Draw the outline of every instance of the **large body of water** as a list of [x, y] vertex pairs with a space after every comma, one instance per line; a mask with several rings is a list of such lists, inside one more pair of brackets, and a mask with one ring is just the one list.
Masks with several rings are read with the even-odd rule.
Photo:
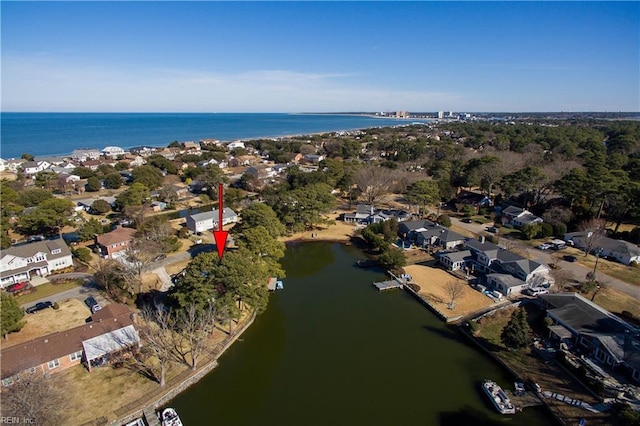
[[26, 152], [39, 157], [70, 154], [74, 149], [87, 148], [102, 149], [107, 146], [119, 146], [126, 149], [136, 146], [166, 146], [173, 141], [182, 141], [208, 139], [218, 139], [222, 141], [304, 134], [407, 124], [412, 121], [397, 119], [385, 119], [368, 116], [330, 114], [221, 113], [16, 113], [1, 113], [1, 131], [0, 156], [5, 159], [19, 157]]
[[396, 290], [380, 293], [372, 286], [372, 282], [384, 279], [383, 273], [355, 268], [353, 263], [361, 255], [355, 248], [332, 243], [303, 243], [289, 246], [283, 264], [287, 273], [284, 290], [272, 294], [268, 309], [222, 357], [218, 368], [167, 404], [176, 408], [186, 425], [208, 424], [239, 425], [493, 425], [501, 424], [545, 425], [554, 423], [541, 408], [528, 408], [514, 416], [500, 416], [493, 408], [479, 387], [482, 379], [491, 378], [512, 389], [513, 381], [506, 372], [448, 328], [429, 311], [404, 291]]

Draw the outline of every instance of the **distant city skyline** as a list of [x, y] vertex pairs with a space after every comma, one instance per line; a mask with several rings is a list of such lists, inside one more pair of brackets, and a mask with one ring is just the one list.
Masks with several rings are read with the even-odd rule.
[[41, 112], [285, 112], [392, 111], [432, 112], [640, 111], [640, 2], [627, 2], [3, 2], [1, 6], [2, 111]]

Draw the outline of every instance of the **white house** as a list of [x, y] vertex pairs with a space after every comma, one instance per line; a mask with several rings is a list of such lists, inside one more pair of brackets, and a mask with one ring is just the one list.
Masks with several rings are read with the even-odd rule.
[[108, 157], [115, 157], [120, 156], [125, 154], [125, 149], [124, 151], [121, 147], [115, 146], [106, 146], [102, 151], [103, 154]]
[[[215, 229], [218, 225], [219, 215], [219, 210], [214, 210], [212, 211], [204, 212], [186, 216], [186, 227], [192, 232], [197, 233]], [[223, 211], [223, 220], [222, 224], [226, 225], [230, 223], [236, 223], [238, 220], [238, 215], [231, 209], [227, 207]]]
[[16, 173], [22, 166], [26, 161], [23, 159], [12, 159], [5, 161], [5, 164], [6, 170]]
[[513, 206], [509, 206], [501, 212], [501, 220], [503, 225], [509, 224], [516, 228], [522, 228], [529, 224], [538, 223], [542, 223], [543, 219], [534, 215], [527, 210], [522, 208]]
[[0, 259], [0, 287], [5, 287], [14, 283], [30, 280], [32, 276], [44, 276], [48, 275], [53, 271], [73, 266], [73, 262], [71, 253], [65, 242], [61, 239], [32, 242], [27, 244], [12, 246], [2, 251], [2, 256]]
[[22, 165], [24, 173], [27, 175], [34, 175], [45, 170], [51, 166], [52, 164], [46, 161], [42, 160], [40, 161], [31, 161], [27, 162]]
[[5, 171], [7, 166], [7, 162], [4, 159], [0, 158], [0, 172], [4, 172]]
[[245, 143], [241, 141], [235, 141], [227, 144], [227, 150], [231, 151], [231, 150], [239, 148], [245, 148]]
[[71, 158], [76, 161], [83, 162], [90, 160], [96, 160], [100, 158], [100, 151], [97, 149], [78, 149], [72, 151]]

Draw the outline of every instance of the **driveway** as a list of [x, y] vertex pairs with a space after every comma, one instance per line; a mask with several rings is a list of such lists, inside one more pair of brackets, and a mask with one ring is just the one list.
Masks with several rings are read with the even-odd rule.
[[50, 301], [53, 303], [74, 298], [83, 301], [89, 296], [92, 296], [103, 306], [109, 302], [103, 297], [101, 292], [93, 281], [89, 281], [81, 286], [52, 295], [32, 302], [21, 305], [24, 308], [34, 305], [39, 302]]

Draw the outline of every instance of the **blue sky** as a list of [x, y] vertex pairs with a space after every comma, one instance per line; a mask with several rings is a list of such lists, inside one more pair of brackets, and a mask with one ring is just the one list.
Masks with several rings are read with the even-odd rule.
[[640, 110], [640, 3], [634, 2], [9, 2], [1, 2], [2, 69], [2, 111], [157, 112], [271, 112], [392, 111], [636, 111]]

